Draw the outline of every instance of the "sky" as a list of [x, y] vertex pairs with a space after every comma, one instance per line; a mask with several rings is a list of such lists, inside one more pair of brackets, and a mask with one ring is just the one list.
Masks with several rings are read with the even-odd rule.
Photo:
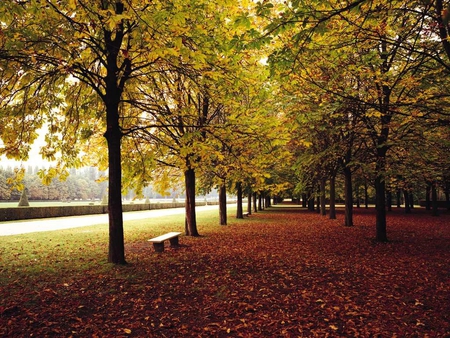
[[[32, 146], [31, 151], [30, 149], [29, 157], [28, 161], [24, 162], [25, 161], [19, 161], [8, 159], [4, 155], [0, 156], [0, 166], [7, 166], [18, 167], [22, 166], [26, 167], [30, 165], [35, 166], [49, 166], [49, 162], [43, 159], [39, 153], [40, 149], [45, 142], [45, 137], [44, 132], [40, 132], [38, 137]], [[0, 138], [0, 140], [0, 147], [4, 144]]]

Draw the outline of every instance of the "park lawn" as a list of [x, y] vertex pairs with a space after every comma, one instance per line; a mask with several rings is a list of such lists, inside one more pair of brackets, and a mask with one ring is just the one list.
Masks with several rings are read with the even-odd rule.
[[241, 221], [229, 214], [229, 226], [219, 226], [217, 212], [198, 214], [200, 238], [180, 237], [180, 249], [167, 249], [162, 255], [154, 252], [146, 239], [168, 231], [183, 231], [183, 216], [177, 216], [126, 223], [126, 240], [127, 266], [112, 266], [106, 263], [107, 225], [48, 233], [3, 237], [1, 250], [0, 309], [0, 336], [117, 337], [339, 337], [450, 337], [450, 214], [433, 217], [418, 209], [407, 215], [398, 209], [388, 215], [388, 243], [375, 243], [374, 210], [355, 209], [354, 227], [342, 227], [343, 215], [339, 211], [337, 220], [330, 220], [315, 213], [286, 208], [269, 208]]

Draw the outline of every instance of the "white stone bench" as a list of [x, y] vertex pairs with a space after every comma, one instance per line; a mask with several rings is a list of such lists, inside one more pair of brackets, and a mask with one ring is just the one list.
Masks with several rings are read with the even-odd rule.
[[156, 252], [163, 252], [164, 250], [164, 241], [169, 240], [170, 242], [170, 246], [173, 247], [178, 247], [178, 238], [180, 234], [183, 234], [180, 232], [170, 232], [165, 234], [148, 240], [148, 241], [153, 243], [153, 246]]

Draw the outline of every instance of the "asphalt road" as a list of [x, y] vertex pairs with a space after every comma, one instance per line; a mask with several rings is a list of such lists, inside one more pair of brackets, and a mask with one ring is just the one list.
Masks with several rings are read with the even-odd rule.
[[[50, 231], [80, 227], [84, 227], [89, 226], [108, 223], [108, 214], [99, 214], [97, 215], [76, 216], [66, 217], [50, 218], [29, 220], [17, 221], [0, 222], [0, 236], [7, 236], [14, 235], [37, 232]], [[170, 215], [183, 214], [186, 210], [183, 208], [173, 208], [169, 209], [157, 209], [144, 211], [128, 212], [123, 212], [123, 217], [124, 221], [160, 217]], [[197, 213], [208, 210], [218, 210], [218, 205], [213, 205], [211, 206], [201, 206], [196, 208]]]

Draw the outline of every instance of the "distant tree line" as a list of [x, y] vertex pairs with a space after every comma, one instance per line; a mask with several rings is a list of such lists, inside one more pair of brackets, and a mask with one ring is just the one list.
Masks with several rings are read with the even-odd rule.
[[[41, 169], [37, 166], [28, 166], [23, 182], [24, 186], [27, 190], [27, 195], [30, 200], [90, 200], [101, 199], [106, 192], [107, 188], [107, 182], [99, 179], [104, 174], [93, 167], [88, 167], [77, 170], [73, 168], [65, 181], [61, 181], [57, 179], [53, 179], [49, 185], [45, 185], [39, 177], [37, 172]], [[8, 183], [8, 179], [14, 177], [14, 168], [10, 166], [0, 168], [0, 200], [19, 200], [21, 193], [18, 189], [14, 188]]]

